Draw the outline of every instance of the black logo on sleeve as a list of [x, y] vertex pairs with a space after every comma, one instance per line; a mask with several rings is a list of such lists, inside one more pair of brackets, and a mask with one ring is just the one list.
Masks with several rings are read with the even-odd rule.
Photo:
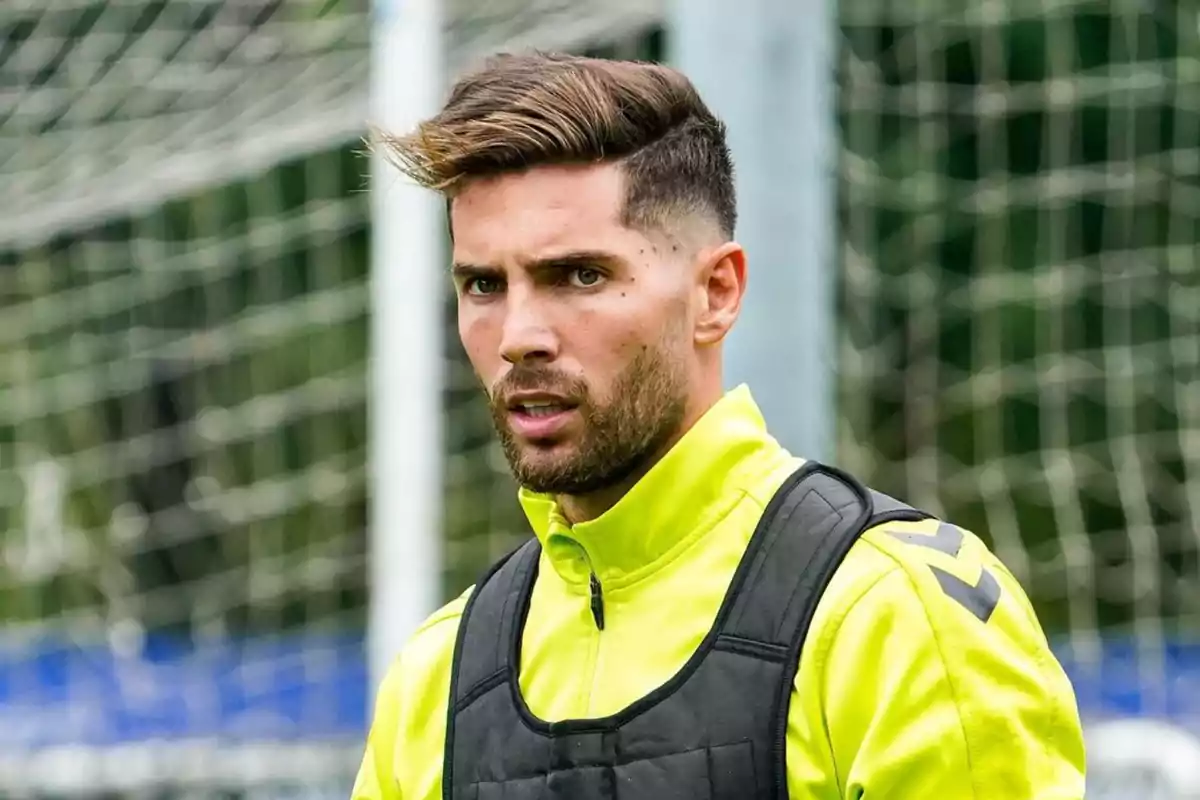
[[[974, 585], [931, 564], [930, 568], [946, 595], [957, 602], [985, 623], [989, 620], [999, 601], [1001, 588], [997, 580], [986, 567], [982, 568], [979, 580]], [[905, 543], [933, 549], [957, 558], [965, 538], [960, 528], [942, 521], [933, 535], [891, 530], [885, 532]]]

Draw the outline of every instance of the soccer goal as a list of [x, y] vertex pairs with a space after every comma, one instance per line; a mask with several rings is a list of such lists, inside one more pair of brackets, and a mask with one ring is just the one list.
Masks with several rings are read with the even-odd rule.
[[[0, 796], [346, 796], [360, 757], [370, 701], [367, 655], [372, 213], [362, 141], [369, 115], [373, 14], [367, 0], [5, 0], [0, 8], [0, 386]], [[837, 33], [837, 261], [839, 340], [836, 462], [876, 487], [981, 533], [1026, 586], [1092, 718], [1151, 716], [1200, 731], [1200, 203], [1200, 18], [1195, 4], [1119, 0], [839, 0]], [[449, 313], [443, 353], [442, 595], [456, 595], [527, 531]], [[443, 7], [447, 75], [498, 48], [541, 47], [661, 59], [667, 3], [654, 0], [446, 0]]]

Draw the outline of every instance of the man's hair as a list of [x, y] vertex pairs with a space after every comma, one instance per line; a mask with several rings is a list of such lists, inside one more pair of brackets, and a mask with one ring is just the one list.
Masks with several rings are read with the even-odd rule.
[[539, 165], [619, 161], [626, 177], [626, 195], [621, 217], [624, 224], [642, 229], [663, 226], [668, 215], [700, 213], [716, 220], [725, 236], [732, 237], [737, 219], [732, 166], [724, 124], [709, 110], [690, 81], [678, 71], [658, 64], [536, 52], [495, 56], [456, 83], [442, 111], [408, 135], [380, 135], [380, 145], [401, 170], [425, 187], [440, 190], [450, 199], [469, 180], [515, 172]]

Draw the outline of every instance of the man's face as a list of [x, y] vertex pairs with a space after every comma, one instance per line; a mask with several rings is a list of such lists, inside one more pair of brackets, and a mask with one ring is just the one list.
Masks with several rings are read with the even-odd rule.
[[669, 443], [684, 421], [692, 373], [691, 272], [681, 248], [662, 237], [626, 228], [619, 220], [624, 188], [620, 171], [613, 165], [550, 166], [473, 183], [454, 199], [451, 212], [455, 238], [453, 254], [460, 336], [477, 375], [488, 389], [493, 418], [505, 453], [518, 482], [534, 491], [568, 495], [585, 495], [623, 482], [642, 468]]

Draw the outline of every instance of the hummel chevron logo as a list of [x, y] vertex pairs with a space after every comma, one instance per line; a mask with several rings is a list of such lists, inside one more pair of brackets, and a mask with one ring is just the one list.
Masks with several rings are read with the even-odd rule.
[[961, 530], [955, 526], [942, 521], [934, 535], [920, 534], [891, 530], [885, 532], [903, 542], [938, 550], [953, 557], [957, 556], [961, 548], [964, 538]]
[[[945, 594], [957, 602], [985, 623], [989, 620], [999, 601], [1001, 588], [997, 580], [987, 569], [983, 568], [978, 582], [973, 585], [933, 565], [928, 565]], [[905, 543], [933, 549], [957, 558], [965, 538], [960, 528], [942, 521], [933, 535], [913, 533], [905, 531], [887, 530], [888, 534]]]
[[983, 622], [988, 622], [999, 601], [1001, 588], [994, 576], [985, 568], [981, 570], [981, 574], [977, 584], [973, 585], [933, 565], [929, 565], [944, 592], [951, 598], [963, 606]]

